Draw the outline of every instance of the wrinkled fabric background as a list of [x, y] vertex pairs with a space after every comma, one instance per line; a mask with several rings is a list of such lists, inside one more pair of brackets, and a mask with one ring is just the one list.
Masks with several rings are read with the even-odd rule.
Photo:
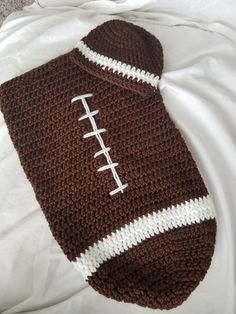
[[[212, 264], [204, 280], [186, 301], [168, 314], [234, 314], [236, 310], [235, 303], [236, 295], [235, 258], [236, 236], [236, 96], [236, 21], [235, 16], [236, 2], [232, 0], [207, 2], [199, 0], [193, 1], [186, 0], [176, 1], [164, 0], [156, 1], [144, 0], [102, 1], [70, 0], [38, 0], [30, 7], [26, 7], [24, 11], [15, 13], [8, 17], [0, 30], [0, 84], [71, 50], [78, 40], [99, 24], [113, 18], [122, 18], [142, 26], [159, 38], [163, 46], [165, 63], [160, 88], [168, 111], [183, 135], [196, 161], [215, 204], [218, 226], [216, 246]], [[106, 298], [100, 295], [87, 285], [78, 271], [69, 263], [51, 234], [49, 228], [36, 200], [31, 186], [22, 169], [16, 152], [10, 140], [2, 114], [0, 112], [0, 312], [4, 314], [23, 313], [52, 314], [56, 313], [71, 314], [138, 314], [167, 313], [167, 311], [151, 310], [134, 305], [121, 303]]]
[[33, 0], [0, 0], [0, 25], [1, 25], [3, 21], [11, 12], [22, 9], [23, 6], [28, 5], [33, 3]]

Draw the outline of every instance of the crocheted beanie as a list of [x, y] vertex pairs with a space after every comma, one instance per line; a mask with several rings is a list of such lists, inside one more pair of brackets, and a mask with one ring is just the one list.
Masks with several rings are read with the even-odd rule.
[[119, 20], [113, 20], [100, 25], [83, 38], [72, 51], [3, 84], [0, 89], [1, 107], [12, 140], [18, 153], [23, 168], [34, 189], [36, 197], [45, 215], [54, 236], [69, 259], [94, 289], [106, 296], [121, 301], [129, 302], [152, 308], [169, 309], [181, 304], [197, 286], [204, 277], [210, 265], [215, 243], [216, 224], [213, 204], [189, 150], [166, 110], [158, 86], [163, 67], [163, 51], [159, 40], [141, 27]]

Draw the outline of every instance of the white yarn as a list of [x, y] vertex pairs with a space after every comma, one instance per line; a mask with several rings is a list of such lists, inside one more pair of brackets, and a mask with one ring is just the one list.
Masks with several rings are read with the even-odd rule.
[[201, 222], [207, 220], [215, 218], [215, 213], [212, 201], [209, 196], [204, 197], [188, 201], [176, 206], [172, 206], [164, 209], [161, 211], [145, 215], [136, 219], [132, 222], [107, 236], [91, 246], [73, 262], [74, 266], [81, 271], [85, 279], [92, 275], [98, 269], [101, 264], [115, 256], [127, 251], [131, 247], [136, 246], [143, 241], [156, 235], [167, 232], [169, 230]]
[[83, 115], [83, 116], [78, 119], [79, 121], [83, 120], [87, 118], [89, 118], [95, 115], [100, 111], [96, 110], [94, 111], [93, 111], [88, 114]]
[[90, 61], [102, 67], [103, 70], [107, 70], [105, 69], [111, 70], [115, 73], [121, 74], [123, 77], [127, 75], [127, 78], [135, 79], [139, 82], [140, 81], [145, 82], [151, 85], [152, 87], [157, 88], [159, 81], [159, 76], [150, 73], [125, 63], [116, 60], [100, 54], [92, 50], [91, 50], [82, 40], [77, 43], [76, 48], [78, 48], [85, 58], [86, 58]]
[[121, 191], [121, 193], [123, 189], [124, 190], [127, 186], [128, 188], [128, 184], [122, 184], [124, 185], [120, 186], [116, 189], [110, 192], [110, 194], [111, 196], [116, 194], [117, 193]]
[[106, 132], [106, 129], [97, 129], [91, 132], [89, 132], [83, 135], [85, 136], [82, 137], [86, 138], [89, 138], [90, 137], [99, 135], [101, 133]]
[[95, 136], [99, 142], [101, 147], [101, 150], [94, 154], [94, 158], [98, 157], [99, 155], [104, 154], [106, 158], [107, 162], [107, 165], [101, 167], [97, 170], [98, 172], [103, 171], [109, 169], [111, 170], [113, 177], [118, 187], [114, 190], [109, 193], [112, 196], [119, 192], [123, 193], [125, 188], [129, 185], [127, 184], [122, 184], [122, 183], [119, 177], [115, 168], [116, 167], [118, 166], [118, 163], [114, 163], [111, 158], [109, 153], [110, 149], [110, 148], [105, 146], [101, 133], [106, 132], [106, 129], [102, 128], [98, 129], [94, 117], [94, 115], [98, 114], [99, 110], [96, 110], [91, 112], [87, 103], [86, 98], [91, 97], [94, 95], [90, 93], [88, 94], [80, 95], [75, 97], [70, 101], [73, 103], [77, 101], [77, 100], [81, 100], [85, 110], [86, 114], [79, 118], [79, 121], [84, 119], [87, 118], [89, 119], [93, 129], [94, 130], [83, 135], [84, 138], [88, 138], [92, 136]]
[[111, 148], [109, 147], [107, 147], [99, 151], [94, 154], [94, 158], [98, 157], [99, 155], [104, 154], [107, 152], [109, 152]]
[[99, 172], [109, 169], [113, 168], [119, 165], [117, 164], [119, 163], [112, 163], [108, 164], [99, 168], [97, 171]]

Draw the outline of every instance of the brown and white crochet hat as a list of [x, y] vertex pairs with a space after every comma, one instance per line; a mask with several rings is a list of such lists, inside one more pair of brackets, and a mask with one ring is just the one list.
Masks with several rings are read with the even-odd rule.
[[158, 86], [163, 67], [163, 55], [161, 43], [144, 29], [124, 21], [114, 20], [99, 26], [82, 39], [74, 50], [14, 79], [3, 84], [0, 89], [1, 107], [12, 139], [25, 172], [33, 187], [38, 201], [47, 219], [54, 236], [69, 259], [94, 289], [108, 297], [153, 308], [170, 309], [182, 303], [203, 279], [210, 265], [215, 243], [216, 223], [212, 202], [194, 161], [181, 135], [166, 111]]

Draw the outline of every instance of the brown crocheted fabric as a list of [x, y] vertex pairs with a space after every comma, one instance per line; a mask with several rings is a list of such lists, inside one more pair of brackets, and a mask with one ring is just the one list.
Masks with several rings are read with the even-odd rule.
[[161, 44], [155, 37], [140, 27], [121, 21], [116, 20], [107, 22], [91, 31], [74, 50], [14, 79], [3, 84], [0, 88], [1, 109], [23, 168], [34, 189], [36, 197], [45, 215], [54, 236], [67, 256], [96, 290], [108, 297], [153, 308], [169, 309], [182, 303], [204, 277], [210, 264], [215, 242], [216, 225], [212, 203], [195, 163], [182, 137], [167, 113], [159, 90], [156, 83], [162, 72], [163, 60]]

